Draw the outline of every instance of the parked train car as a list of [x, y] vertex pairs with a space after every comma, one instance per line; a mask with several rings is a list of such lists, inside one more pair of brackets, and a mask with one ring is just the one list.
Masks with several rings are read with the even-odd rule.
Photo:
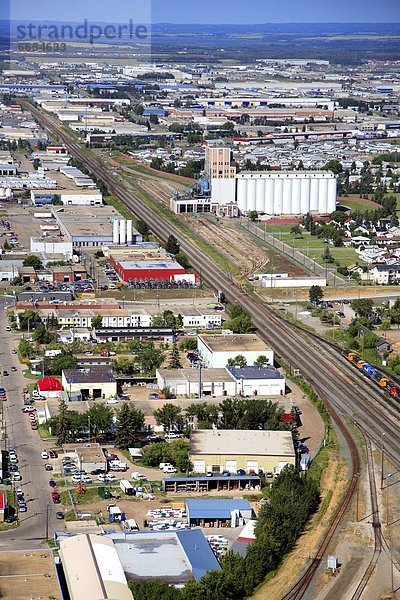
[[400, 401], [400, 388], [397, 384], [390, 380], [388, 376], [380, 371], [378, 368], [365, 361], [353, 351], [347, 350], [343, 350], [341, 354], [367, 377], [385, 391], [393, 398]]

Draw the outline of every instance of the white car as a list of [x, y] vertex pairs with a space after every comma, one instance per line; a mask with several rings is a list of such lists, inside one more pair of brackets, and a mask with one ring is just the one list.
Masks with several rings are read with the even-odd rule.
[[83, 476], [82, 477], [82, 481], [85, 483], [90, 484], [88, 483], [93, 483], [93, 479], [89, 476], [85, 475]]
[[97, 477], [98, 481], [105, 482], [106, 480], [106, 475], [104, 474], [99, 474]]
[[108, 482], [116, 482], [117, 480], [117, 479], [114, 475], [110, 475], [108, 474], [106, 475], [105, 476], [105, 480]]
[[177, 469], [171, 465], [169, 465], [163, 469], [163, 472], [167, 474], [170, 473], [176, 473], [177, 471]]
[[116, 404], [118, 403], [118, 399], [114, 398], [109, 398], [106, 402], [106, 404]]
[[49, 459], [49, 455], [47, 451], [42, 451], [41, 454], [41, 458], [47, 460]]
[[180, 437], [179, 435], [173, 432], [172, 432], [165, 435], [165, 440], [170, 440], [179, 439]]
[[137, 480], [144, 480], [147, 478], [142, 473], [138, 472], [133, 472], [131, 476], [132, 479]]
[[82, 482], [84, 481], [83, 478], [84, 476], [77, 475], [73, 475], [71, 479], [73, 483], [78, 483], [82, 481]]
[[17, 470], [16, 472], [12, 472], [10, 475], [10, 480], [13, 481], [21, 481], [22, 478], [19, 472]]
[[10, 326], [6, 326], [6, 331], [9, 332], [11, 331], [11, 327]]

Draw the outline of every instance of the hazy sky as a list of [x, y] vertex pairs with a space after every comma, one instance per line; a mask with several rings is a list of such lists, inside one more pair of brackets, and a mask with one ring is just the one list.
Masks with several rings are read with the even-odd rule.
[[56, 0], [35, 0], [31, 2], [24, 0], [10, 0], [12, 19], [60, 20], [74, 22], [79, 22], [86, 18], [91, 21], [125, 22], [130, 19], [143, 20], [143, 15], [148, 14], [147, 7], [151, 6], [152, 22], [193, 23], [243, 23], [286, 22], [400, 22], [400, 0], [233, 0], [70, 0], [66, 1]]

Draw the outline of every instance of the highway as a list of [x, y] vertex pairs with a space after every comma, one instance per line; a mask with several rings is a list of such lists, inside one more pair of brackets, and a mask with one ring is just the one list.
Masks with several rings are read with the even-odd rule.
[[43, 128], [51, 135], [67, 146], [70, 152], [107, 185], [109, 191], [122, 201], [137, 217], [147, 222], [152, 231], [163, 241], [167, 240], [169, 234], [173, 233], [180, 242], [182, 251], [186, 253], [190, 261], [202, 275], [205, 281], [216, 291], [223, 291], [228, 301], [237, 302], [248, 311], [257, 330], [286, 362], [298, 370], [317, 390], [330, 407], [334, 407], [337, 411], [353, 419], [356, 415], [363, 428], [380, 447], [382, 440], [382, 433], [386, 432], [385, 451], [397, 468], [400, 468], [400, 437], [398, 416], [392, 414], [384, 408], [385, 398], [343, 359], [320, 341], [312, 340], [275, 314], [270, 308], [242, 290], [202, 251], [192, 242], [182, 235], [180, 231], [139, 198], [133, 188], [114, 173], [110, 173], [106, 167], [95, 157], [86, 151], [51, 117], [25, 102], [21, 102], [32, 113]]
[[[37, 431], [31, 430], [28, 415], [22, 412], [23, 402], [23, 390], [27, 385], [28, 381], [22, 376], [21, 367], [17, 355], [12, 354], [12, 349], [16, 349], [21, 335], [6, 331], [7, 320], [4, 308], [5, 301], [4, 297], [0, 297], [0, 333], [2, 341], [0, 355], [0, 387], [4, 387], [7, 392], [7, 402], [3, 402], [4, 417], [7, 430], [7, 437], [6, 441], [7, 449], [12, 448], [16, 450], [19, 462], [18, 466], [23, 480], [15, 483], [15, 487], [23, 489], [28, 511], [19, 515], [20, 523], [19, 527], [0, 534], [0, 548], [15, 549], [30, 547], [38, 547], [46, 536], [46, 522], [48, 518], [49, 536], [57, 526], [55, 517], [56, 507], [51, 501], [49, 481], [52, 474], [44, 470], [44, 462], [40, 455], [41, 451], [46, 448], [46, 443], [41, 442]], [[9, 376], [3, 376], [3, 370], [9, 371]], [[12, 366], [17, 368], [16, 372], [11, 371]]]

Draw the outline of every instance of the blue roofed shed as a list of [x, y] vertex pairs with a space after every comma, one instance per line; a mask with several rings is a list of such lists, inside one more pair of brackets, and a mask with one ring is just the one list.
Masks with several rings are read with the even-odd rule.
[[240, 523], [243, 524], [244, 520], [251, 519], [253, 515], [253, 510], [248, 500], [242, 499], [207, 499], [203, 500], [195, 499], [188, 499], [186, 502], [186, 507], [189, 525], [194, 526], [198, 525], [203, 526], [207, 524], [218, 527], [222, 525], [226, 525], [229, 522], [236, 526]]

